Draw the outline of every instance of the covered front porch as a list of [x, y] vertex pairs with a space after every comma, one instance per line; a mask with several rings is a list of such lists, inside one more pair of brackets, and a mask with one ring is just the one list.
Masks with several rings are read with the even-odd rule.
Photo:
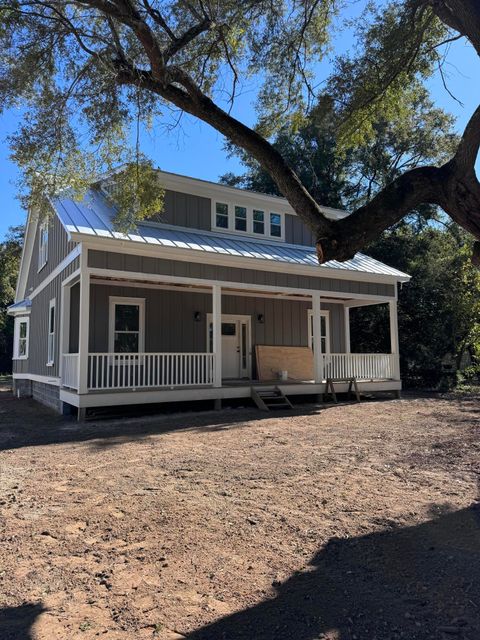
[[[261, 284], [221, 283], [189, 278], [143, 275], [141, 279], [90, 268], [82, 271], [79, 278], [64, 282], [62, 300], [62, 323], [61, 396], [64, 402], [80, 407], [248, 397], [252, 385], [276, 384], [288, 395], [322, 394], [327, 378], [341, 379], [355, 377], [362, 390], [400, 390], [396, 297], [382, 295], [311, 291], [300, 288], [274, 286]], [[390, 353], [350, 353], [350, 308], [372, 304], [388, 304], [390, 317]], [[269, 350], [269, 361], [263, 352], [266, 346]]]

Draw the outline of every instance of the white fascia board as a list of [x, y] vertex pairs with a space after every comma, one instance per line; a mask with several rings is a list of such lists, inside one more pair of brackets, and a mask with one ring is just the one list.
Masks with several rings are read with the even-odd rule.
[[38, 212], [36, 215], [31, 209], [27, 215], [27, 219], [21, 257], [20, 265], [15, 297], [15, 303], [25, 299], [25, 294], [27, 282], [33, 251], [38, 224]]
[[41, 375], [29, 373], [13, 373], [12, 376], [14, 380], [30, 380], [47, 384], [54, 386], [60, 386], [60, 378], [56, 377], [52, 377]]
[[320, 266], [298, 265], [294, 263], [252, 258], [247, 258], [191, 249], [184, 249], [135, 242], [131, 240], [124, 241], [108, 238], [93, 238], [79, 234], [75, 234], [74, 240], [83, 244], [88, 243], [88, 248], [93, 250], [108, 251], [138, 255], [205, 264], [273, 272], [287, 273], [295, 275], [305, 275], [319, 278], [323, 277], [340, 280], [347, 280], [387, 284], [394, 284], [401, 280], [399, 276], [383, 274], [374, 274], [353, 270], [337, 269]]
[[[286, 198], [247, 190], [174, 173], [158, 170], [159, 179], [161, 184], [165, 189], [208, 198], [223, 197], [228, 198], [240, 205], [244, 202], [263, 202], [270, 205], [275, 212], [279, 207], [285, 213], [296, 216], [297, 214]], [[340, 219], [349, 215], [349, 212], [329, 207], [320, 206], [321, 211], [328, 217], [332, 219]]]
[[[28, 298], [32, 300], [51, 282], [59, 275], [60, 275], [65, 268], [81, 254], [82, 248], [80, 244], [71, 251], [43, 281], [30, 293], [29, 292]], [[76, 273], [70, 275], [73, 277]]]

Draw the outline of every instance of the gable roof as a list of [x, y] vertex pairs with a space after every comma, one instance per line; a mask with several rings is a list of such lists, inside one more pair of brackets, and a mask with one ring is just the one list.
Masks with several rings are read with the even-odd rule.
[[319, 266], [315, 249], [309, 246], [289, 244], [282, 242], [264, 240], [225, 233], [218, 233], [148, 222], [140, 223], [135, 232], [126, 234], [116, 231], [113, 224], [115, 209], [100, 192], [92, 189], [88, 192], [83, 201], [79, 202], [67, 197], [60, 197], [52, 201], [52, 205], [65, 228], [75, 241], [82, 236], [133, 242], [171, 249], [178, 249], [253, 260], [250, 268], [255, 268], [253, 261], [259, 260], [314, 268], [321, 271], [324, 276], [328, 270], [334, 278], [337, 271], [352, 272], [352, 276], [360, 273], [390, 277], [394, 280], [405, 282], [409, 280], [410, 276], [379, 261], [360, 253], [350, 260], [343, 262], [333, 260]]

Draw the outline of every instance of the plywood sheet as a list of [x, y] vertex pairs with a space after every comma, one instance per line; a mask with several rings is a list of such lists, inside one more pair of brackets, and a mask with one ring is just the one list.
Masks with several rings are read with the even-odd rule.
[[261, 381], [268, 381], [280, 379], [280, 371], [288, 371], [288, 380], [299, 381], [312, 380], [314, 377], [313, 368], [313, 355], [312, 350], [308, 347], [294, 347], [278, 346], [256, 345], [256, 355], [258, 378]]

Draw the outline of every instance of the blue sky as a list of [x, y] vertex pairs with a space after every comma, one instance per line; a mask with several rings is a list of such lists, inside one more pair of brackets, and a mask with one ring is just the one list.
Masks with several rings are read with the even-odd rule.
[[[143, 133], [141, 143], [143, 152], [148, 156], [162, 169], [214, 181], [227, 171], [240, 172], [242, 167], [236, 158], [228, 158], [224, 150], [224, 140], [221, 135], [206, 125], [188, 116], [184, 116], [181, 121], [181, 126], [168, 133], [164, 127], [158, 126], [150, 133]], [[446, 91], [438, 73], [428, 84], [436, 104], [457, 117], [457, 127], [460, 132], [480, 101], [480, 61], [471, 47], [461, 39], [450, 46], [445, 72], [449, 90], [462, 102], [463, 106], [457, 103]], [[21, 224], [25, 218], [25, 214], [16, 198], [17, 188], [15, 183], [19, 176], [16, 166], [9, 158], [7, 136], [15, 131], [20, 120], [20, 113], [12, 110], [0, 117], [0, 200], [1, 204], [0, 225], [0, 240], [4, 235], [10, 226]], [[256, 116], [252, 105], [255, 97], [255, 87], [251, 85], [250, 89], [245, 89], [235, 105], [234, 115], [247, 124], [253, 124]], [[352, 43], [344, 37], [338, 44], [340, 49], [346, 50]]]

